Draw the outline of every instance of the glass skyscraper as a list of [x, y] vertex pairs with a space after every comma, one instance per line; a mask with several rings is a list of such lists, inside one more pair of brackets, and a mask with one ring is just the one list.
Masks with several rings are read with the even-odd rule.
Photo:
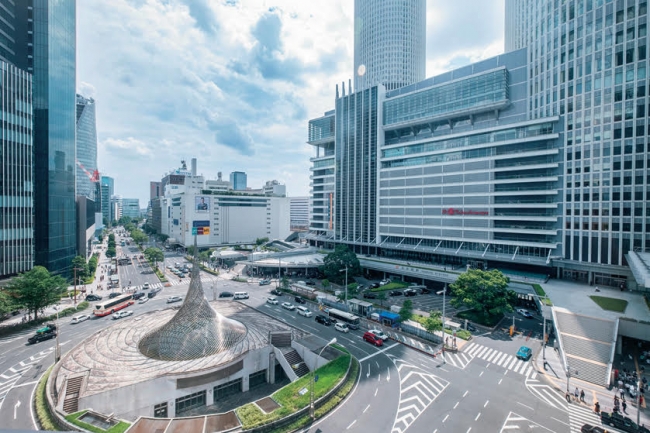
[[354, 33], [354, 62], [355, 92], [381, 84], [388, 90], [393, 90], [425, 79], [426, 55], [426, 0], [355, 0]]
[[76, 180], [77, 196], [82, 195], [95, 201], [96, 183], [90, 178], [97, 175], [97, 139], [95, 109], [95, 102], [93, 98], [87, 98], [81, 95], [77, 95], [76, 98], [76, 157], [77, 163], [81, 165], [77, 167], [76, 174]]
[[245, 172], [234, 171], [230, 173], [230, 181], [234, 190], [247, 190], [247, 176]]
[[580, 0], [527, 2], [515, 0], [506, 0], [506, 50], [528, 47], [529, 107], [532, 118], [550, 115], [561, 115], [566, 133], [563, 144], [564, 192], [561, 202], [564, 221], [562, 228], [562, 257], [556, 261], [564, 277], [591, 283], [614, 285], [624, 282], [629, 257], [650, 249], [650, 177], [648, 170], [650, 163], [648, 83], [648, 50], [647, 43], [648, 9], [646, 0]]
[[101, 207], [102, 217], [107, 220], [109, 225], [115, 218], [112, 212], [111, 198], [114, 194], [114, 178], [106, 176], [101, 176]]

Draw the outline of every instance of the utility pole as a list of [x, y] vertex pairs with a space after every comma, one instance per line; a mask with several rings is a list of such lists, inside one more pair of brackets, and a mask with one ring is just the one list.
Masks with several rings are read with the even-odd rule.
[[442, 334], [443, 348], [442, 352], [443, 364], [446, 364], [445, 349], [445, 309], [446, 299], [447, 283], [445, 283], [443, 293], [443, 301], [442, 322]]

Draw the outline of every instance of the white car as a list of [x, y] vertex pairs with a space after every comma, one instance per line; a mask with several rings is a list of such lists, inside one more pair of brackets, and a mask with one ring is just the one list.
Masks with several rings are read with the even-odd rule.
[[521, 315], [526, 318], [533, 318], [532, 314], [529, 311], [525, 309], [517, 309], [517, 313]]
[[382, 280], [381, 280], [379, 284], [381, 285], [379, 286], [383, 286], [389, 284], [391, 281], [388, 279], [384, 279]]
[[276, 297], [272, 296], [268, 298], [266, 302], [270, 304], [277, 305], [278, 303], [278, 301]]
[[148, 302], [149, 298], [150, 297], [146, 296], [144, 297], [139, 300], [139, 304], [143, 304], [147, 302]]
[[182, 301], [182, 297], [178, 296], [171, 296], [167, 298], [167, 303], [172, 303]]
[[295, 310], [295, 306], [292, 304], [288, 302], [284, 302], [280, 305], [284, 308], [288, 310]]
[[370, 329], [369, 332], [380, 338], [385, 341], [386, 340], [389, 338], [383, 331], [375, 329]]
[[147, 282], [143, 284], [143, 290], [146, 290], [150, 288], [150, 284], [151, 283]]
[[334, 329], [336, 330], [344, 333], [348, 333], [349, 332], [349, 328], [346, 324], [338, 322], [336, 324], [335, 322]]
[[90, 316], [83, 314], [81, 315], [79, 315], [72, 318], [71, 323], [72, 324], [77, 324], [89, 319], [90, 317]]
[[113, 314], [112, 317], [115, 320], [122, 318], [127, 317], [133, 314], [133, 311], [129, 310], [122, 310]]

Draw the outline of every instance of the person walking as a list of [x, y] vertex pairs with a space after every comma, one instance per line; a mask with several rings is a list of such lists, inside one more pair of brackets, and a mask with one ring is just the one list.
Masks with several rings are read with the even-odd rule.
[[596, 401], [594, 405], [594, 410], [596, 414], [599, 414], [600, 412], [600, 405], [598, 401]]
[[585, 402], [585, 394], [584, 390], [581, 390], [580, 395], [580, 400], [581, 402]]
[[576, 387], [574, 392], [574, 396], [576, 400], [578, 399], [579, 395], [579, 391], [578, 387]]
[[621, 405], [622, 407], [623, 412], [626, 413], [627, 413], [626, 411], [627, 405], [625, 401], [626, 400], [623, 400]]

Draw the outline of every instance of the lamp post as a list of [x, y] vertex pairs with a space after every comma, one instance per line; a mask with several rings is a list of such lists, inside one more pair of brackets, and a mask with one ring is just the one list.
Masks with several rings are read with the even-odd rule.
[[447, 285], [445, 282], [443, 293], [443, 301], [442, 322], [442, 337], [443, 345], [442, 356], [443, 360], [442, 364], [446, 364], [445, 349], [445, 305], [446, 297]]
[[59, 334], [60, 329], [59, 324], [59, 309], [57, 305], [55, 308], [57, 317], [56, 322], [55, 339], [55, 363], [59, 361], [60, 359], [60, 355]]
[[74, 273], [74, 277], [73, 275], [74, 281], [74, 306], [76, 309], [77, 303], [77, 270], [81, 271], [83, 269], [75, 267], [73, 269]]
[[317, 362], [325, 348], [337, 342], [337, 338], [335, 337], [327, 343], [321, 350], [318, 356], [315, 360], [314, 367], [311, 373], [311, 380], [310, 403], [310, 418], [315, 419], [314, 393], [315, 377], [315, 373]]
[[345, 271], [345, 302], [346, 308], [348, 305], [348, 266], [346, 265], [347, 266], [343, 269], [340, 269], [339, 272]]

